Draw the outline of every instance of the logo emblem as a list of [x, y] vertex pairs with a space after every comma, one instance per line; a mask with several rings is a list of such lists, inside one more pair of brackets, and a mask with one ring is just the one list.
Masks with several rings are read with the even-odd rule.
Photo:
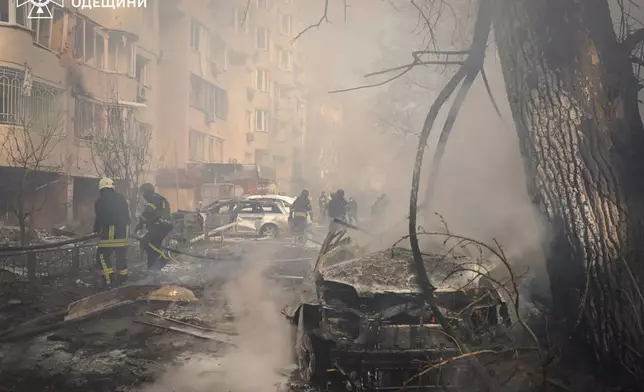
[[50, 4], [56, 5], [60, 7], [64, 7], [63, 0], [17, 0], [17, 7], [21, 7], [26, 6], [30, 8], [26, 19], [53, 19], [53, 7], [50, 8]]

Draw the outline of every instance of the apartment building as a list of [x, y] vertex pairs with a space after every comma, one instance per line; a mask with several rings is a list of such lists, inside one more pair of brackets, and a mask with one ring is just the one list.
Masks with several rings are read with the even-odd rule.
[[[297, 29], [297, 13], [292, 0], [252, 0], [247, 10], [248, 0], [147, 0], [147, 7], [75, 9], [68, 3], [65, 8], [52, 5], [52, 19], [27, 19], [29, 4], [18, 8], [19, 0], [0, 0], [0, 131], [21, 128], [17, 118], [24, 114], [60, 113], [60, 137], [37, 169], [43, 173], [32, 187], [40, 199], [47, 200], [34, 221], [40, 227], [67, 220], [87, 220], [93, 217], [92, 204], [97, 195], [96, 140], [116, 123], [129, 122], [127, 144], [141, 144], [149, 156], [145, 179], [155, 181], [176, 208], [193, 208], [195, 200], [195, 168], [212, 163], [256, 163], [277, 182], [279, 191], [297, 192], [307, 119], [303, 71], [291, 41]], [[5, 186], [0, 192], [0, 217], [8, 217], [12, 189]], [[21, 166], [5, 159], [0, 170]]]

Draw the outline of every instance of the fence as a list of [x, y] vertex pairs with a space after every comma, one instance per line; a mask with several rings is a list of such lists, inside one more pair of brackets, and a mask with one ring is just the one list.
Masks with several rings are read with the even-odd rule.
[[35, 280], [66, 275], [75, 275], [81, 272], [91, 269], [94, 264], [96, 248], [95, 244], [83, 244], [69, 246], [62, 248], [43, 250], [37, 250], [21, 254], [9, 255], [6, 256], [0, 255], [0, 283], [21, 280]]

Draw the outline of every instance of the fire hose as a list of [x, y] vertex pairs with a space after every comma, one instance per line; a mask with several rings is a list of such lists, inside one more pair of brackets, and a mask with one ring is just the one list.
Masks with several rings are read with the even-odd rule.
[[[8, 257], [28, 254], [36, 251], [40, 251], [56, 249], [68, 245], [73, 245], [86, 242], [99, 237], [97, 233], [90, 234], [66, 240], [42, 244], [22, 246], [18, 246], [0, 247], [0, 257]], [[221, 260], [221, 258], [210, 256], [201, 255], [162, 246], [161, 249], [169, 252], [204, 260]], [[129, 237], [138, 241], [142, 241], [143, 237], [132, 235]]]

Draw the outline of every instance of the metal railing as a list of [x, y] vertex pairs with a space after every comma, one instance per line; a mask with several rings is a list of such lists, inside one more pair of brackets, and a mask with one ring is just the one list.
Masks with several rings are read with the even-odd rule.
[[23, 280], [35, 280], [52, 277], [67, 275], [76, 275], [83, 271], [87, 271], [93, 268], [96, 251], [96, 244], [79, 244], [55, 249], [37, 250], [16, 254], [0, 255], [0, 284], [7, 282]]

